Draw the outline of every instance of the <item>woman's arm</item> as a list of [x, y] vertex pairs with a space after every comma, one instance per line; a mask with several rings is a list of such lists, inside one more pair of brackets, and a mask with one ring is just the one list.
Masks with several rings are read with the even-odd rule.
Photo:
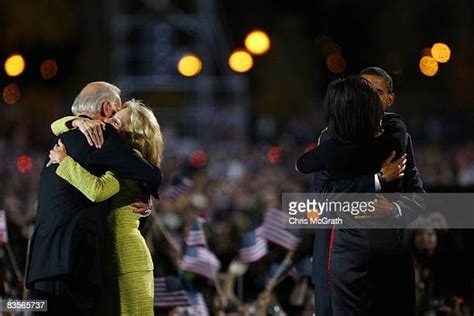
[[[49, 156], [50, 160], [47, 166], [53, 163], [60, 164], [56, 170], [57, 175], [61, 177], [75, 187], [89, 199], [94, 202], [101, 202], [115, 195], [120, 189], [120, 185], [112, 172], [108, 171], [103, 176], [99, 177], [92, 174], [85, 169], [71, 157], [67, 156], [67, 151], [60, 138], [57, 143], [50, 152]], [[148, 216], [151, 212], [152, 204], [151, 200], [147, 201], [142, 201], [140, 196], [139, 200], [131, 204], [135, 213], [140, 213], [141, 217]], [[137, 155], [142, 155], [138, 152], [137, 150]]]
[[99, 177], [92, 174], [78, 163], [70, 156], [66, 156], [59, 165], [56, 171], [56, 174], [71, 184], [93, 202], [101, 202], [111, 197], [120, 191], [120, 184], [112, 172], [108, 171], [103, 175]]
[[71, 157], [67, 155], [67, 150], [60, 138], [49, 154], [50, 162], [47, 164], [54, 163], [59, 163], [56, 174], [68, 182], [84, 194], [87, 198], [93, 202], [100, 202], [109, 198], [118, 193], [120, 189], [120, 185], [118, 181], [114, 176], [112, 172], [108, 171], [102, 176], [100, 177], [95, 176], [85, 169]]
[[314, 149], [310, 151], [305, 153], [300, 157], [298, 159], [296, 163], [296, 170], [302, 173], [310, 173], [320, 171], [327, 168], [333, 152], [334, 148], [335, 140], [329, 138], [328, 140], [320, 144]]
[[101, 147], [104, 141], [103, 136], [103, 130], [105, 130], [105, 123], [98, 120], [94, 120], [87, 118], [83, 117], [69, 116], [64, 117], [55, 121], [51, 124], [51, 128], [54, 135], [58, 136], [72, 129], [77, 128], [84, 134], [90, 146], [94, 146], [97, 148]]
[[54, 135], [58, 136], [68, 131], [73, 128], [68, 126], [68, 123], [73, 123], [71, 122], [78, 118], [75, 116], [67, 116], [54, 121], [51, 125], [51, 129]]

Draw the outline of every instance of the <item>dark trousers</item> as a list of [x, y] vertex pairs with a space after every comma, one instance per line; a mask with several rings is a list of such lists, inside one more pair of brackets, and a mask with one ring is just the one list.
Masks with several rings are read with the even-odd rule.
[[328, 263], [331, 239], [331, 229], [315, 229], [315, 236], [313, 254], [313, 265], [312, 278], [314, 286], [314, 294], [315, 316], [332, 316], [330, 289], [329, 284]]
[[30, 284], [30, 298], [37, 300], [47, 300], [47, 312], [38, 313], [38, 315], [65, 315], [69, 316], [84, 315], [97, 315], [96, 304], [97, 291], [95, 291], [91, 288], [87, 289], [88, 288], [73, 286], [63, 280], [46, 280]]
[[[414, 271], [410, 248], [404, 242], [404, 232], [400, 230], [372, 230], [340, 229], [331, 234], [321, 232], [315, 236], [321, 240], [315, 242], [315, 255], [319, 254], [322, 259], [317, 261], [313, 256], [313, 279], [315, 283], [315, 316], [321, 316], [366, 316], [391, 315], [396, 316], [405, 315], [409, 316], [415, 314]], [[316, 245], [321, 247], [318, 251]]]

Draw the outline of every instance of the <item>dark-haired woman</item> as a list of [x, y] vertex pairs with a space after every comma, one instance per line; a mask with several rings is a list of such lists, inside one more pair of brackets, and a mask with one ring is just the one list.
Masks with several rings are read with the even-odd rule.
[[[409, 263], [403, 262], [407, 257], [403, 250], [400, 230], [334, 229], [328, 230], [317, 230], [313, 258], [313, 278], [315, 283], [316, 315], [410, 315], [410, 293], [397, 293], [395, 289], [407, 288], [405, 280], [401, 280], [399, 272]], [[338, 180], [352, 179], [359, 176], [378, 173], [382, 164], [393, 152], [403, 163], [406, 144], [406, 126], [400, 118], [392, 116], [390, 120], [385, 120], [380, 98], [370, 83], [361, 77], [351, 77], [332, 82], [328, 88], [325, 100], [325, 120], [327, 128], [325, 139], [318, 147], [299, 158], [297, 162], [297, 168], [301, 173], [318, 172], [324, 170], [330, 173], [331, 179]], [[401, 179], [403, 175], [402, 162], [399, 172], [394, 176], [380, 180], [390, 182], [382, 188], [384, 192], [396, 192], [401, 190]], [[351, 187], [343, 192], [357, 192], [357, 187]], [[397, 216], [398, 211], [395, 207], [393, 216]]]

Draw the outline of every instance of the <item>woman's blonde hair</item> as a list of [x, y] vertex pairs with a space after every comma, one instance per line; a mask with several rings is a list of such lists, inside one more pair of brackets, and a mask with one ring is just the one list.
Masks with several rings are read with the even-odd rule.
[[145, 159], [155, 166], [160, 166], [162, 160], [164, 143], [161, 131], [160, 126], [152, 110], [144, 105], [141, 101], [132, 99], [123, 104], [123, 108], [129, 108], [131, 111], [130, 122], [130, 126], [124, 126], [124, 131], [130, 133], [130, 139], [132, 147], [138, 150], [143, 154]]

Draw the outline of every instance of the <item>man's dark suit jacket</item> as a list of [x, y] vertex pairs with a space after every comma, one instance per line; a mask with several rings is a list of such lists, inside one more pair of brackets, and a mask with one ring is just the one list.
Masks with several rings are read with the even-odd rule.
[[[89, 200], [79, 191], [55, 173], [58, 165], [54, 164], [48, 167], [44, 166], [41, 174], [38, 199], [38, 209], [35, 227], [31, 240], [27, 271], [26, 284], [29, 289], [34, 282], [58, 277], [69, 282], [101, 286], [101, 260], [102, 244], [105, 221], [109, 207], [109, 202], [94, 203]], [[78, 130], [72, 130], [61, 135], [61, 139], [67, 148], [68, 154], [89, 171], [96, 175], [100, 175], [109, 170], [114, 172], [116, 176], [141, 181], [144, 185], [144, 192], [158, 197], [158, 190], [162, 180], [161, 171], [133, 153], [131, 149], [126, 145], [112, 126], [107, 125], [104, 134], [104, 143], [101, 149], [90, 146], [82, 133]]]

